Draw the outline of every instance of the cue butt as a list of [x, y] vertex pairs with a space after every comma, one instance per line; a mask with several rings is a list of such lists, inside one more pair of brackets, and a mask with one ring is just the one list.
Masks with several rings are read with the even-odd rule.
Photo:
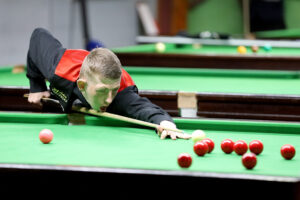
[[[50, 102], [59, 103], [59, 101], [58, 100], [46, 97], [43, 97], [41, 100], [46, 102]], [[30, 97], [29, 96], [29, 94], [24, 94], [23, 96], [26, 98]]]

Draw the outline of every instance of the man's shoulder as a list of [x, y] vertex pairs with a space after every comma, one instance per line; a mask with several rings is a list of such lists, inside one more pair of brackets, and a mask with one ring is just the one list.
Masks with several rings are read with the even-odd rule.
[[134, 93], [138, 94], [138, 89], [136, 85], [132, 85], [130, 86], [129, 86], [125, 88], [121, 91], [118, 92], [118, 94], [123, 94]]

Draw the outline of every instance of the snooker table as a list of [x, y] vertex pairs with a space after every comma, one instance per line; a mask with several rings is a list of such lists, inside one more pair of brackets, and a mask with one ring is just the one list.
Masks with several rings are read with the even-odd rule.
[[[125, 198], [143, 197], [172, 197], [193, 198], [198, 197], [221, 198], [240, 199], [240, 194], [253, 198], [271, 198], [298, 199], [300, 194], [300, 154], [296, 154], [292, 160], [284, 160], [280, 154], [280, 147], [287, 143], [294, 145], [297, 149], [300, 145], [300, 124], [294, 123], [256, 122], [250, 121], [224, 120], [184, 119], [173, 118], [178, 128], [190, 133], [197, 128], [205, 131], [207, 136], [215, 142], [215, 148], [211, 153], [199, 158], [193, 151], [193, 140], [174, 140], [168, 139], [160, 140], [153, 130], [114, 120], [89, 116], [85, 116], [85, 125], [68, 125], [68, 114], [25, 113], [21, 112], [0, 112], [0, 176], [1, 192], [23, 192], [32, 196], [44, 194], [57, 196], [57, 194], [72, 196], [93, 194], [95, 195]], [[242, 139], [248, 143], [256, 138], [264, 142], [264, 151], [257, 156], [258, 162], [254, 169], [248, 171], [241, 163], [241, 157], [234, 153], [228, 154], [223, 153], [220, 147], [221, 141], [229, 137], [234, 141]], [[191, 167], [186, 169], [180, 168], [177, 163], [177, 156], [184, 151], [192, 156], [193, 161]], [[38, 135], [39, 131], [46, 128], [53, 130], [54, 138], [50, 144], [42, 144], [39, 140]]]
[[[181, 115], [178, 105], [178, 101], [182, 91], [191, 92], [197, 104], [197, 117], [214, 118], [248, 119], [263, 120], [290, 121], [300, 121], [300, 86], [299, 72], [291, 71], [269, 71], [263, 70], [259, 71], [247, 70], [198, 69], [162, 68], [135, 67], [125, 67], [137, 85], [141, 96], [149, 98], [154, 103], [160, 106], [168, 112], [171, 116], [178, 117], [186, 117]], [[62, 112], [60, 106], [54, 103], [48, 103], [41, 107], [30, 105], [22, 95], [29, 93], [28, 88], [29, 84], [24, 72], [18, 73], [12, 73], [13, 67], [1, 67], [0, 72], [0, 109], [3, 110], [55, 112]]]
[[267, 53], [261, 46], [257, 53], [252, 53], [251, 46], [247, 46], [247, 53], [242, 55], [237, 52], [237, 46], [225, 45], [213, 45], [203, 44], [200, 48], [196, 47], [192, 44], [184, 44], [166, 43], [166, 50], [162, 53], [157, 52], [154, 43], [150, 44], [143, 44], [132, 46], [116, 48], [112, 49], [117, 55], [124, 66], [139, 66], [162, 67], [196, 68], [223, 69], [245, 69], [268, 70], [300, 70], [300, 47], [296, 48], [286, 47], [273, 47], [271, 51]]

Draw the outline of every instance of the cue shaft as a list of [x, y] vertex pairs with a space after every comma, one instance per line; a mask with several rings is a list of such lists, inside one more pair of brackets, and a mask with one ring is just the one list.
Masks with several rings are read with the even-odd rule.
[[[96, 116], [106, 117], [107, 118], [114, 119], [122, 121], [131, 123], [148, 127], [153, 128], [158, 128], [159, 126], [159, 125], [152, 123], [127, 117], [119, 115], [106, 112], [100, 112], [93, 109], [89, 109], [84, 107], [78, 107], [74, 106], [73, 105], [72, 110], [79, 112]], [[176, 132], [183, 133], [183, 131], [178, 129], [174, 129], [166, 127], [160, 126], [163, 129], [170, 131]]]
[[[106, 117], [107, 118], [114, 119], [122, 121], [131, 123], [148, 127], [157, 129], [160, 126], [162, 129], [175, 132], [184, 133], [182, 130], [178, 129], [173, 129], [168, 127], [164, 127], [153, 123], [147, 122], [140, 120], [135, 119], [119, 115], [106, 112], [100, 112], [93, 109], [89, 109], [85, 107], [80, 107], [74, 106], [73, 105], [72, 110], [75, 111], [79, 112], [96, 116]], [[41, 99], [47, 101], [53, 101], [58, 102], [58, 101], [51, 98], [47, 98], [45, 97]], [[29, 94], [24, 94], [24, 97], [28, 98], [29, 96]]]

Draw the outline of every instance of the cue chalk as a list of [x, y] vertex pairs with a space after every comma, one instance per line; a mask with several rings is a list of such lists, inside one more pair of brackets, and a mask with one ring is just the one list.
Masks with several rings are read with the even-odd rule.
[[174, 129], [166, 127], [160, 126], [160, 125], [135, 119], [123, 116], [110, 113], [97, 111], [93, 109], [89, 109], [85, 107], [72, 106], [72, 110], [78, 112], [92, 115], [97, 116], [109, 118], [131, 123], [148, 127], [157, 129], [159, 126], [163, 129], [171, 131], [180, 133], [184, 133], [184, 131], [178, 129]]
[[187, 92], [179, 91], [177, 96], [178, 96], [177, 100], [177, 104], [180, 112], [180, 116], [183, 117], [197, 117], [197, 110], [198, 112], [197, 106], [198, 102], [197, 95], [195, 92]]

